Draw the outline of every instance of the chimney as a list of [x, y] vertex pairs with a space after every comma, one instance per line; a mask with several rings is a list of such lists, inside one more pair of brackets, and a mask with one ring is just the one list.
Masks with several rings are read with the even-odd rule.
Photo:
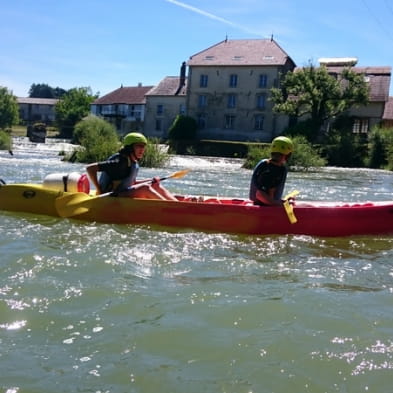
[[181, 92], [180, 91], [185, 84], [186, 76], [186, 63], [184, 60], [181, 66], [180, 72], [179, 85], [177, 90], [175, 94], [176, 95], [177, 95]]

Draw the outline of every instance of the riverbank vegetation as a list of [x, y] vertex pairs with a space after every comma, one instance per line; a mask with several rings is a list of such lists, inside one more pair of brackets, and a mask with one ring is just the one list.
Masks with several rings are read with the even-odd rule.
[[[327, 162], [326, 159], [321, 156], [320, 148], [310, 144], [304, 136], [297, 136], [292, 138], [294, 145], [294, 150], [288, 163], [292, 169], [305, 170], [317, 167], [325, 166]], [[253, 169], [261, 159], [270, 157], [270, 144], [266, 144], [263, 146], [252, 146], [250, 147], [246, 158], [243, 167], [249, 169]]]
[[[76, 124], [72, 142], [80, 146], [69, 156], [65, 157], [65, 160], [76, 162], [89, 163], [103, 161], [121, 149], [122, 144], [115, 127], [99, 117], [90, 115]], [[158, 144], [158, 140], [150, 139], [143, 158], [140, 162], [141, 166], [150, 167], [159, 167], [164, 166], [169, 159], [168, 153]]]
[[12, 151], [12, 141], [11, 134], [8, 132], [4, 131], [0, 131], [0, 150], [5, 150]]

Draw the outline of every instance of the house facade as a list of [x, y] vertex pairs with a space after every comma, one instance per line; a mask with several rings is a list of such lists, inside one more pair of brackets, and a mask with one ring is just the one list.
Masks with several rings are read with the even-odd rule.
[[[270, 88], [280, 86], [280, 80], [287, 72], [296, 70], [296, 65], [290, 57], [273, 39], [233, 40], [227, 39], [193, 55], [181, 65], [179, 76], [168, 76], [161, 80], [157, 86], [122, 87], [94, 101], [91, 107], [91, 112], [106, 119], [115, 125], [121, 135], [133, 130], [143, 131], [147, 136], [167, 139], [169, 129], [177, 115], [184, 114], [194, 118], [198, 125], [197, 138], [204, 139], [269, 142], [284, 131], [289, 122], [288, 116], [272, 112], [273, 104], [270, 100]], [[369, 87], [370, 95], [368, 106], [353, 107], [347, 114], [353, 118], [353, 132], [358, 133], [367, 133], [375, 124], [391, 124], [392, 118], [389, 96], [389, 87], [391, 75], [391, 67], [357, 67], [357, 58], [320, 58], [320, 65], [326, 66], [330, 74], [338, 78], [344, 67], [350, 67], [353, 71], [363, 74]]]
[[389, 99], [385, 106], [383, 115], [382, 120], [382, 126], [385, 127], [393, 127], [393, 97], [389, 97]]
[[17, 100], [19, 108], [19, 115], [20, 119], [28, 125], [39, 122], [44, 123], [48, 125], [52, 124], [55, 120], [55, 106], [59, 99], [37, 98], [21, 97], [17, 97]]
[[179, 76], [167, 76], [155, 87], [150, 90], [146, 95], [146, 107], [144, 127], [144, 131], [147, 136], [162, 139], [168, 138], [168, 132], [176, 117], [181, 114], [186, 114], [186, 96], [187, 90], [186, 65], [184, 61], [181, 67]]
[[227, 39], [215, 45], [190, 57], [188, 64], [189, 70], [186, 102], [187, 114], [198, 121], [198, 138], [249, 141], [269, 141], [276, 135], [281, 133], [288, 123], [288, 117], [273, 113], [270, 99], [270, 88], [279, 86], [280, 76], [295, 68], [295, 63], [273, 39], [247, 40], [231, 40]]
[[120, 134], [124, 135], [131, 131], [142, 131], [145, 117], [145, 113], [146, 101], [145, 96], [154, 86], [144, 86], [140, 85], [133, 87], [121, 87], [108, 94], [96, 99], [91, 105], [91, 113], [95, 115], [103, 118], [110, 123], [114, 125]]
[[348, 111], [347, 115], [351, 117], [353, 121], [352, 129], [354, 133], [367, 134], [374, 126], [382, 123], [384, 116], [385, 108], [389, 102], [389, 90], [391, 75], [391, 67], [357, 67], [357, 58], [327, 58], [318, 60], [321, 66], [325, 66], [329, 74], [338, 79], [344, 68], [349, 68], [356, 73], [362, 74], [369, 89], [369, 103], [365, 106], [355, 106]]

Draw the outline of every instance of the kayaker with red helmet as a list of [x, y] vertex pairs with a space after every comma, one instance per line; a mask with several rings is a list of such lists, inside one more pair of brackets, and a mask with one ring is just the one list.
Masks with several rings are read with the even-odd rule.
[[257, 205], [280, 205], [283, 203], [282, 196], [287, 175], [287, 170], [286, 163], [290, 157], [293, 151], [293, 143], [291, 139], [283, 136], [280, 136], [273, 139], [271, 146], [271, 159], [262, 159], [254, 168], [251, 180], [249, 198]]
[[[143, 134], [136, 132], [131, 132], [124, 137], [123, 144], [123, 148], [117, 153], [108, 158], [108, 160], [91, 164], [86, 167], [87, 174], [95, 187], [97, 195], [109, 192], [113, 192], [120, 196], [126, 196], [138, 198], [156, 199], [177, 200], [168, 190], [161, 186], [159, 177], [155, 177], [151, 182], [147, 181], [150, 179], [141, 180], [137, 180], [139, 166], [138, 162], [143, 156], [148, 142], [146, 138]], [[98, 172], [101, 172], [99, 179]]]

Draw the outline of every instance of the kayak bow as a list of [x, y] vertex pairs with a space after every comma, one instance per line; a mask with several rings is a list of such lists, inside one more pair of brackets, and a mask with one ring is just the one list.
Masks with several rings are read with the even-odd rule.
[[[56, 198], [55, 205], [58, 213], [60, 217], [73, 217], [87, 212], [94, 204], [95, 199], [111, 196], [115, 194], [111, 192], [95, 196], [92, 196], [82, 192], [77, 192]], [[160, 178], [160, 181], [173, 178], [174, 179], [179, 179], [185, 176], [191, 169], [186, 169], [179, 171], [175, 172], [167, 176]], [[151, 179], [145, 182], [148, 183], [153, 181]]]

